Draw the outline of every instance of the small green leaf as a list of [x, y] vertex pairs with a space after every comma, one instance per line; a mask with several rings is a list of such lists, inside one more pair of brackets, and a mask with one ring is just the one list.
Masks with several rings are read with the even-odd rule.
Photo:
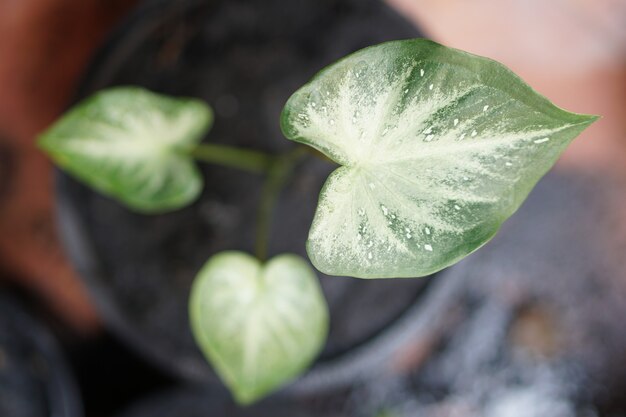
[[272, 392], [307, 368], [321, 349], [326, 339], [328, 324], [328, 311], [315, 274], [307, 262], [295, 255], [279, 255], [263, 265], [255, 258], [245, 253], [231, 251], [213, 256], [205, 265], [197, 276], [190, 298], [190, 317], [193, 332], [198, 343], [209, 361], [240, 403], [248, 404]]
[[98, 93], [75, 106], [40, 136], [39, 144], [59, 166], [102, 193], [115, 198], [138, 212], [152, 213], [163, 212], [179, 208], [192, 202], [199, 194], [202, 188], [202, 178], [194, 162], [188, 154], [189, 149], [199, 142], [210, 127], [212, 120], [212, 112], [206, 104], [196, 99], [166, 97], [138, 87], [115, 87]]
[[323, 273], [367, 278], [425, 276], [450, 265], [478, 248], [493, 237], [503, 222], [516, 211], [538, 180], [547, 172], [570, 141], [596, 120], [595, 116], [572, 114], [556, 107], [499, 63], [421, 39], [391, 42], [363, 49], [324, 69], [289, 99], [281, 117], [281, 126], [287, 138], [312, 146], [343, 166], [331, 174], [323, 188], [307, 244], [308, 253], [314, 265]]

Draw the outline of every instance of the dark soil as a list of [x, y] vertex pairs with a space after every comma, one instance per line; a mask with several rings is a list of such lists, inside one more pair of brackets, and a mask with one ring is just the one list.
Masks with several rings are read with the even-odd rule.
[[[289, 149], [295, 145], [283, 138], [279, 128], [279, 114], [287, 98], [313, 74], [343, 55], [382, 41], [419, 36], [415, 29], [381, 2], [376, 0], [271, 0], [262, 1], [223, 0], [189, 6], [189, 2], [170, 2], [142, 9], [108, 45], [84, 83], [81, 98], [107, 86], [134, 84], [164, 93], [200, 97], [212, 105], [216, 113], [216, 123], [206, 139], [212, 142], [243, 146], [278, 153]], [[61, 222], [71, 256], [109, 324], [147, 355], [186, 378], [205, 378], [212, 373], [194, 343], [188, 326], [187, 303], [190, 286], [197, 271], [212, 254], [229, 249], [252, 251], [261, 177], [221, 167], [204, 166], [206, 186], [201, 198], [188, 208], [166, 215], [148, 216], [134, 214], [61, 174], [58, 187]], [[345, 353], [368, 342], [389, 326], [413, 304], [428, 280], [362, 280], [319, 275], [331, 312], [331, 331], [321, 362], [344, 357]], [[275, 212], [270, 253], [292, 252], [305, 256], [305, 242], [321, 186], [333, 167], [324, 161], [311, 159], [301, 164], [283, 193]]]

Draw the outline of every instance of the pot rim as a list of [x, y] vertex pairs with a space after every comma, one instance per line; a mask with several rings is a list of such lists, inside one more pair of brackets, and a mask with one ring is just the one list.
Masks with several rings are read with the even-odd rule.
[[45, 361], [47, 378], [45, 382], [45, 394], [50, 417], [56, 416], [61, 417], [82, 417], [83, 413], [78, 388], [69, 367], [57, 341], [49, 330], [16, 298], [0, 292], [0, 301], [3, 310], [8, 310], [14, 321], [19, 323], [19, 334], [30, 342]]

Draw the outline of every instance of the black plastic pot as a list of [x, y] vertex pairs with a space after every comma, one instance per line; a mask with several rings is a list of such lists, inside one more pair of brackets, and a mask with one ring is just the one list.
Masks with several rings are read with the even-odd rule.
[[13, 299], [0, 294], [0, 417], [81, 417], [82, 413], [77, 389], [55, 340], [42, 325], [38, 323]]
[[[419, 36], [415, 28], [379, 0], [270, 0], [264, 1], [223, 0], [200, 2], [149, 2], [140, 8], [100, 54], [85, 80], [79, 96], [84, 97], [107, 86], [136, 84], [164, 93], [201, 97], [215, 108], [216, 122], [207, 139], [213, 142], [244, 146], [279, 153], [295, 145], [283, 138], [279, 128], [279, 113], [290, 94], [319, 70], [340, 57], [365, 46], [388, 40]], [[253, 250], [255, 214], [263, 178], [223, 167], [203, 166], [206, 186], [201, 198], [189, 207], [167, 215], [151, 216], [136, 215], [62, 174], [58, 176], [58, 213], [63, 237], [72, 261], [85, 281], [105, 321], [126, 341], [167, 370], [186, 379], [203, 380], [215, 377], [194, 343], [188, 326], [187, 305], [190, 285], [197, 271], [212, 254], [225, 249]], [[405, 324], [420, 314], [418, 302], [429, 280], [366, 280], [319, 276], [331, 311], [331, 329], [327, 346], [313, 369], [291, 387], [294, 391], [305, 392], [340, 387], [378, 369], [389, 360], [402, 338]], [[301, 164], [282, 195], [275, 211], [270, 253], [292, 252], [305, 256], [305, 242], [321, 186], [333, 167], [325, 162], [311, 159]]]
[[348, 417], [348, 415], [338, 411], [334, 411], [311, 403], [292, 401], [287, 402], [265, 401], [260, 404], [244, 408], [237, 406], [220, 395], [215, 395], [209, 390], [198, 386], [178, 389], [162, 393], [143, 399], [123, 412], [118, 417], [255, 417]]

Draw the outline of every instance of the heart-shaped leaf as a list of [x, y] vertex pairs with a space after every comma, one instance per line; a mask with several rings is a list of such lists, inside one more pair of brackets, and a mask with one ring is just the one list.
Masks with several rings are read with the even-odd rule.
[[315, 274], [307, 262], [295, 255], [279, 255], [263, 265], [255, 258], [245, 253], [232, 251], [221, 253], [212, 257], [200, 271], [193, 286], [190, 301], [190, 317], [193, 332], [198, 343], [209, 361], [240, 403], [248, 404], [268, 394], [299, 374], [309, 366], [325, 342], [328, 325], [328, 311]]
[[100, 192], [115, 198], [135, 210], [147, 213], [163, 212], [179, 208], [193, 201], [201, 191], [203, 181], [197, 168], [188, 153], [189, 149], [200, 141], [211, 125], [212, 113], [209, 107], [201, 101], [185, 98], [170, 98], [136, 87], [117, 87], [102, 91], [78, 104], [40, 136], [39, 144], [54, 160], [61, 167]]
[[516, 211], [538, 180], [547, 172], [570, 141], [594, 121], [597, 117], [569, 113], [556, 107], [498, 62], [444, 47], [426, 39], [389, 42], [361, 50], [324, 69], [289, 99], [280, 118], [283, 132], [290, 139], [312, 146], [343, 166], [331, 174], [322, 191], [307, 246], [312, 263], [323, 273], [367, 278], [424, 276], [449, 266], [487, 242], [496, 232], [504, 220]]

